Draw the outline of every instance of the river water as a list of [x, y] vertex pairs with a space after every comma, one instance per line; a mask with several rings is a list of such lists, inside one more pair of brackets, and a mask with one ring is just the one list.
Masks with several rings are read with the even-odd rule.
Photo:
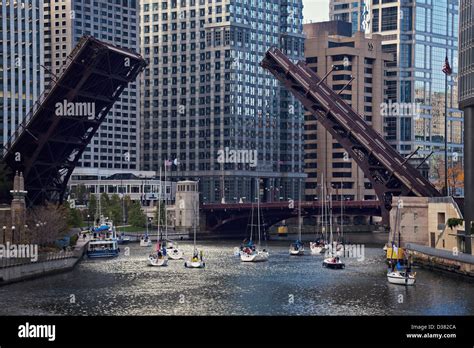
[[[270, 261], [263, 263], [242, 263], [232, 253], [238, 242], [200, 241], [199, 246], [204, 252], [206, 269], [186, 269], [183, 261], [169, 261], [169, 267], [154, 268], [146, 266], [146, 259], [152, 248], [142, 248], [135, 244], [123, 246], [120, 257], [107, 260], [83, 260], [73, 271], [29, 281], [0, 287], [0, 315], [339, 315], [474, 315], [474, 283], [458, 277], [416, 268], [417, 284], [411, 288], [389, 284], [386, 279], [383, 252], [380, 247], [365, 247], [365, 257], [363, 261], [352, 258], [345, 258], [346, 267], [343, 271], [322, 268], [322, 256], [305, 255], [301, 256], [288, 256], [288, 242], [271, 242], [267, 245], [270, 252]], [[193, 248], [191, 242], [181, 242], [181, 246], [188, 256]]]

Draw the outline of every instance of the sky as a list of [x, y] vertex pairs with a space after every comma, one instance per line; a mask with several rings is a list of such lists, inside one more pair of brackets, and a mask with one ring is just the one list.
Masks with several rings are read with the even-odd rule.
[[326, 21], [329, 20], [329, 0], [303, 0], [304, 10], [304, 23], [307, 23], [311, 21], [314, 22]]

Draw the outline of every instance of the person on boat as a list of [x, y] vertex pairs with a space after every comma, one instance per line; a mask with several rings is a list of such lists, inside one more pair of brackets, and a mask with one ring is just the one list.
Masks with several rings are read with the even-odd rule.
[[197, 262], [199, 259], [199, 254], [197, 250], [194, 250], [193, 259], [192, 257], [192, 262]]
[[399, 271], [403, 270], [402, 266], [399, 260], [396, 265], [397, 270]]
[[203, 261], [203, 252], [201, 249], [200, 254], [200, 260]]

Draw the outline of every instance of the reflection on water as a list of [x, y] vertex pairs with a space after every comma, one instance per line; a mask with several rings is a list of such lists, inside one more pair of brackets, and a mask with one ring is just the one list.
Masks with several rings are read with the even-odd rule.
[[[169, 266], [164, 268], [154, 268], [146, 266], [146, 258], [153, 248], [141, 248], [137, 245], [129, 245], [130, 256], [125, 256], [123, 250], [119, 258], [107, 260], [84, 260], [72, 272], [0, 287], [0, 315], [242, 315], [246, 314], [259, 315], [470, 315], [474, 313], [474, 301], [473, 284], [461, 279], [417, 268], [418, 277], [416, 286], [407, 288], [386, 283], [382, 248], [365, 248], [365, 260], [346, 259], [346, 270], [330, 270], [322, 267], [322, 256], [289, 257], [286, 243], [269, 243], [270, 261], [265, 263], [242, 263], [232, 254], [237, 242], [200, 242], [203, 247], [207, 269], [185, 269], [183, 260], [169, 262]], [[180, 243], [188, 257], [192, 251], [192, 244]]]

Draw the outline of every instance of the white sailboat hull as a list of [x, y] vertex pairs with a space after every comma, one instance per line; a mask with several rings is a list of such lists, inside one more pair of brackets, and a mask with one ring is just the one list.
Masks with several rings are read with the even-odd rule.
[[303, 248], [299, 248], [295, 250], [294, 248], [290, 248], [289, 250], [289, 254], [295, 256], [299, 256], [304, 255], [304, 248], [302, 247]]
[[408, 276], [403, 272], [393, 271], [395, 272], [388, 272], [387, 274], [387, 278], [389, 282], [389, 283], [393, 284], [402, 285], [414, 285], [416, 281], [416, 274], [409, 274]]
[[324, 246], [317, 246], [314, 244], [314, 246], [312, 242], [310, 246], [311, 254], [316, 255], [318, 255], [324, 253], [326, 249]]
[[269, 255], [269, 253], [265, 251], [257, 251], [250, 254], [243, 252], [240, 253], [240, 258], [242, 262], [263, 262], [268, 261]]
[[323, 253], [324, 248], [322, 247], [315, 247], [311, 248], [311, 254], [315, 255], [319, 255]]
[[323, 262], [323, 267], [334, 269], [343, 269], [345, 268], [345, 264], [340, 260], [335, 260], [334, 256], [326, 259]]
[[167, 252], [169, 259], [174, 260], [179, 260], [184, 258], [184, 255], [182, 251], [178, 248], [171, 248], [173, 249], [168, 249]]
[[148, 259], [148, 264], [149, 266], [158, 267], [162, 267], [167, 266], [168, 260], [168, 258], [167, 257], [155, 258], [150, 256]]
[[185, 262], [185, 267], [188, 268], [203, 268], [205, 267], [205, 263], [202, 261], [194, 261], [190, 260]]
[[142, 240], [144, 239], [140, 240], [140, 247], [148, 247], [152, 246], [152, 241], [150, 240]]

